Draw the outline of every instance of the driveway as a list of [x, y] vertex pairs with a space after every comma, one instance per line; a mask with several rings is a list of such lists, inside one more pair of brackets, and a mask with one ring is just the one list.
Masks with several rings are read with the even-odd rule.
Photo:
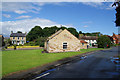
[[116, 78], [120, 77], [119, 74], [120, 76], [120, 71], [118, 65], [114, 64], [111, 60], [111, 57], [113, 57], [119, 54], [117, 53], [120, 53], [120, 49], [117, 48], [119, 47], [114, 47], [110, 50], [106, 50], [100, 51], [90, 54], [85, 55], [87, 56], [87, 57], [81, 60], [79, 60], [69, 63], [65, 64], [54, 69], [45, 73], [46, 74], [41, 75], [37, 75], [34, 79], [35, 80], [42, 78], [43, 79], [60, 78], [77, 78], [75, 79], [80, 78]]

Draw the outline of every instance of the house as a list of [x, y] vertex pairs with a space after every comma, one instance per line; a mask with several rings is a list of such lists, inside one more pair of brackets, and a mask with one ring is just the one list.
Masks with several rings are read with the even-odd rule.
[[67, 30], [65, 28], [64, 30], [60, 30], [58, 31], [54, 34], [49, 37], [48, 38], [45, 43], [44, 46], [44, 51], [51, 53], [54, 52], [63, 52], [76, 51], [80, 51], [80, 40], [77, 38]]
[[26, 44], [26, 33], [13, 33], [13, 31], [11, 31], [10, 38], [10, 39], [13, 45], [14, 44], [18, 44], [16, 45], [22, 44], [23, 46], [25, 42]]
[[83, 40], [80, 40], [80, 43], [81, 49], [87, 49], [87, 42]]
[[113, 39], [113, 43], [116, 44], [120, 44], [120, 34], [117, 35], [113, 33], [113, 37], [112, 35]]
[[0, 34], [0, 47], [4, 46], [3, 45], [4, 39], [3, 35]]
[[89, 47], [93, 47], [97, 46], [97, 41], [98, 37], [96, 36], [86, 36], [79, 34], [79, 40], [83, 40], [87, 42], [87, 44]]

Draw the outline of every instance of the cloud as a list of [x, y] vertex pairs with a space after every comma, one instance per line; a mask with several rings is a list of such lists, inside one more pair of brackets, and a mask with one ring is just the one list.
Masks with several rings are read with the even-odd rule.
[[20, 16], [15, 19], [18, 19], [29, 18], [32, 16]]
[[84, 25], [83, 27], [88, 27], [88, 25]]
[[93, 7], [97, 7], [103, 5], [102, 2], [83, 2], [84, 5], [88, 5]]
[[11, 15], [7, 14], [2, 14], [3, 16], [7, 18], [11, 18]]
[[16, 2], [3, 2], [2, 5], [2, 11], [5, 12], [13, 12], [19, 14], [28, 13], [26, 12], [38, 13], [41, 9], [41, 8], [34, 5], [32, 4], [34, 3], [28, 2], [24, 3], [26, 2], [18, 2], [20, 3]]
[[114, 2], [116, 0], [3, 0], [3, 2]]
[[116, 8], [114, 7], [112, 7], [113, 2], [82, 2], [82, 4], [94, 7], [100, 9], [112, 10]]
[[[37, 25], [42, 27], [42, 28], [46, 27], [57, 26], [59, 27], [63, 24], [59, 24], [50, 20], [46, 19], [36, 18], [32, 19], [28, 19], [15, 21], [10, 21], [0, 22], [0, 26], [2, 23], [2, 33], [5, 35], [9, 35], [10, 34], [10, 30], [11, 31], [17, 32], [18, 30], [24, 32], [29, 32], [31, 29], [32, 28]], [[64, 26], [68, 27], [69, 26], [63, 25]]]
[[20, 14], [27, 13], [26, 11], [21, 10], [17, 10], [13, 12]]

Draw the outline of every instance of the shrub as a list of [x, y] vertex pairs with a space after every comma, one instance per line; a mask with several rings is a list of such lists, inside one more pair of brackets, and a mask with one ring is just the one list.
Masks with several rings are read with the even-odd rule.
[[5, 49], [7, 49], [7, 46], [5, 46]]
[[98, 48], [110, 48], [111, 44], [111, 42], [110, 38], [104, 35], [100, 36], [97, 40]]
[[44, 43], [40, 43], [39, 47], [40, 45], [40, 47], [44, 47]]
[[24, 46], [21, 44], [19, 44], [19, 46]]
[[24, 46], [30, 46], [30, 44], [29, 43], [25, 43]]
[[16, 50], [16, 46], [18, 45], [14, 44], [16, 45], [12, 45], [14, 46], [14, 50]]

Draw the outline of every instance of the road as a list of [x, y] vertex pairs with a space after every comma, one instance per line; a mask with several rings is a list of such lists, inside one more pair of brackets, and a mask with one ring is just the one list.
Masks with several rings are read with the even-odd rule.
[[41, 77], [44, 79], [49, 78], [118, 78], [120, 74], [119, 72], [120, 71], [116, 69], [119, 68], [111, 61], [111, 57], [118, 55], [119, 52], [120, 54], [120, 51], [117, 50], [120, 50], [120, 49], [117, 48], [119, 47], [114, 47], [110, 50], [106, 50], [100, 51], [90, 54], [88, 54], [86, 58], [82, 60], [79, 60], [69, 63], [66, 64], [56, 68], [52, 71], [51, 72], [47, 72], [47, 73], [41, 76], [39, 76], [35, 79], [37, 79]]

